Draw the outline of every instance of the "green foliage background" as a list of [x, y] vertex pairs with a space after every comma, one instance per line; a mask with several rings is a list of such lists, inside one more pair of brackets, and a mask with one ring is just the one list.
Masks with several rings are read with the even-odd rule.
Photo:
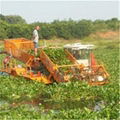
[[0, 15], [0, 39], [13, 38], [24, 37], [30, 39], [32, 39], [32, 32], [35, 26], [38, 25], [42, 28], [41, 29], [39, 32], [40, 39], [51, 39], [55, 37], [57, 38], [70, 39], [80, 39], [87, 36], [92, 33], [98, 31], [116, 30], [118, 30], [120, 25], [119, 26], [119, 21], [117, 18], [113, 18], [109, 20], [97, 20], [93, 21], [89, 20], [85, 20], [85, 19], [77, 21], [74, 21], [70, 19], [67, 21], [62, 21], [56, 20], [50, 23], [43, 23], [37, 22], [29, 24], [27, 24], [25, 20], [20, 16], [14, 15], [8, 16]]

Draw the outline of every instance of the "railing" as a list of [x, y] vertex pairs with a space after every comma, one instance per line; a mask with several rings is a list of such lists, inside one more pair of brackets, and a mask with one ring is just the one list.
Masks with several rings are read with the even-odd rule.
[[28, 40], [24, 38], [19, 38], [17, 39], [11, 39], [5, 40], [4, 44], [5, 48], [5, 51], [12, 56], [25, 63], [28, 63], [26, 62], [30, 59], [33, 59], [35, 57], [31, 55], [24, 51], [27, 51], [34, 48], [33, 42], [30, 40]]

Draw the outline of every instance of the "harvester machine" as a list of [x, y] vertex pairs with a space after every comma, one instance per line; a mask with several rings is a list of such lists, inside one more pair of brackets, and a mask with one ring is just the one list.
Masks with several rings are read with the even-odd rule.
[[[67, 64], [59, 65], [55, 63], [51, 59], [46, 53], [45, 48], [40, 48], [40, 52], [38, 56], [36, 58], [35, 56], [28, 53], [29, 50], [34, 49], [34, 46], [32, 41], [24, 38], [19, 38], [17, 39], [9, 39], [5, 40], [4, 45], [4, 51], [0, 53], [2, 54], [6, 54], [2, 62], [2, 66], [0, 70], [2, 72], [6, 72], [10, 74], [11, 75], [17, 76], [21, 76], [28, 79], [34, 80], [48, 84], [55, 82], [66, 82], [76, 80], [82, 80], [86, 81], [91, 85], [102, 85], [108, 83], [108, 78], [109, 76], [103, 65], [98, 65], [96, 61], [93, 52], [92, 54], [93, 45], [82, 45], [78, 43], [74, 44], [68, 44], [64, 46], [64, 53], [62, 54], [65, 54], [67, 60], [69, 60], [71, 64]], [[55, 49], [53, 48], [48, 48], [51, 49]], [[15, 61], [18, 60], [19, 62]], [[63, 69], [63, 71], [60, 70]]]

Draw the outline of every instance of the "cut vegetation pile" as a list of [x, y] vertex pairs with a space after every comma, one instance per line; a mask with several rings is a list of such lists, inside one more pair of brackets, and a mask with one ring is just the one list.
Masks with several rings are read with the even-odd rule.
[[[46, 54], [54, 64], [61, 65], [69, 65], [73, 63], [68, 59], [66, 53], [65, 55], [64, 49], [60, 48], [59, 49], [55, 48], [53, 49], [49, 48], [45, 48], [47, 49], [44, 49], [44, 51]], [[63, 73], [67, 70], [69, 69], [67, 68], [59, 68], [59, 70]], [[31, 51], [27, 52], [32, 55], [34, 55], [34, 51], [29, 50]], [[38, 58], [39, 56], [41, 51], [39, 49], [38, 54]], [[47, 70], [42, 70], [42, 71], [46, 71]], [[41, 67], [44, 68], [45, 69], [45, 67]]]
[[63, 65], [68, 65], [73, 63], [69, 60], [68, 59], [64, 51], [64, 49], [48, 49], [50, 48], [44, 50], [45, 52], [49, 57], [54, 64]]
[[[54, 64], [62, 65], [66, 65], [71, 64], [73, 63], [68, 59], [66, 54], [65, 53], [63, 48], [55, 48], [53, 49], [49, 48], [45, 48], [44, 51]], [[34, 55], [34, 51], [32, 50], [28, 51], [29, 54]], [[40, 55], [40, 52], [42, 51], [38, 50], [38, 54], [37, 57], [41, 56]]]

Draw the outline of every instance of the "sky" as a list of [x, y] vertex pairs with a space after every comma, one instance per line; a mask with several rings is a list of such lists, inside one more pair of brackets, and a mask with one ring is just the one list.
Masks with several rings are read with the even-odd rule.
[[91, 20], [102, 19], [104, 20], [114, 18], [112, 17], [117, 17], [118, 19], [119, 14], [119, 10], [120, 4], [117, 3], [119, 3], [118, 1], [120, 0], [105, 0], [107, 1], [101, 0], [86, 0], [82, 1], [82, 0], [73, 1], [69, 0], [64, 1], [52, 0], [54, 1], [48, 0], [41, 1], [29, 0], [21, 0], [23, 1], [13, 0], [0, 0], [0, 14], [7, 15], [19, 15], [25, 19], [28, 23], [37, 22], [51, 22], [55, 20], [67, 20], [71, 18], [71, 19], [76, 20], [87, 19]]

